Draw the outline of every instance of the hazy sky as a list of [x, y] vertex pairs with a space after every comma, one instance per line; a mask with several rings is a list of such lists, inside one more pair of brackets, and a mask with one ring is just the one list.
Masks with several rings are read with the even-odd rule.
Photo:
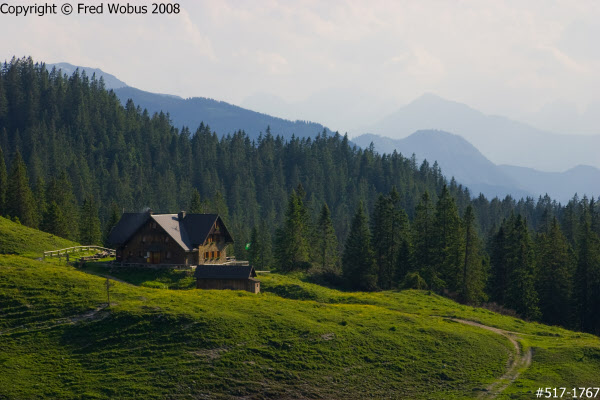
[[[196, 1], [180, 1], [182, 12], [174, 16], [138, 15], [121, 16], [107, 15], [24, 17], [0, 15], [0, 49], [3, 58], [27, 55], [48, 62], [64, 62], [103, 69], [132, 86], [145, 90], [179, 95], [184, 97], [203, 96], [240, 104], [254, 94], [255, 103], [269, 107], [264, 94], [276, 95], [288, 103], [298, 104], [298, 118], [322, 119], [324, 114], [311, 113], [308, 103], [321, 96], [326, 100], [321, 109], [334, 102], [347, 105], [347, 110], [371, 106], [364, 114], [351, 112], [346, 127], [342, 116], [333, 116], [329, 121], [317, 120], [343, 132], [410, 101], [426, 92], [464, 103], [487, 113], [521, 117], [551, 103], [569, 104], [576, 114], [600, 99], [600, 1], [481, 1], [308, 1]], [[28, 5], [35, 1], [2, 0], [12, 4]], [[330, 114], [339, 113], [339, 108], [332, 107]], [[152, 2], [129, 2], [138, 5]]]

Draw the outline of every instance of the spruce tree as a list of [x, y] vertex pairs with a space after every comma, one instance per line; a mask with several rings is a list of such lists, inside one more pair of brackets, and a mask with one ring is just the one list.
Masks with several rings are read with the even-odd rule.
[[110, 207], [110, 214], [108, 219], [105, 225], [103, 236], [103, 242], [106, 247], [112, 244], [108, 242], [109, 235], [112, 229], [119, 221], [121, 217], [121, 211], [116, 203], [112, 203]]
[[378, 287], [385, 289], [389, 289], [392, 284], [395, 262], [397, 254], [393, 251], [398, 247], [393, 243], [392, 230], [393, 206], [389, 198], [380, 193], [375, 205], [371, 220], [372, 244], [378, 269]]
[[41, 228], [44, 231], [55, 235], [61, 237], [66, 238], [70, 236], [69, 222], [67, 217], [63, 214], [62, 210], [59, 205], [55, 201], [51, 201], [48, 205], [43, 217]]
[[415, 210], [415, 217], [412, 226], [415, 261], [417, 268], [429, 267], [433, 265], [434, 251], [433, 239], [434, 231], [434, 207], [427, 191], [422, 196], [420, 201]]
[[434, 232], [433, 239], [435, 248], [433, 266], [449, 290], [456, 291], [460, 290], [461, 273], [463, 269], [463, 247], [461, 233], [460, 219], [454, 199], [445, 184], [436, 205], [434, 224]]
[[36, 210], [36, 217], [37, 225], [40, 227], [43, 221], [43, 217], [47, 209], [46, 192], [46, 184], [42, 177], [38, 177], [33, 193], [34, 195]]
[[464, 246], [464, 259], [462, 269], [460, 296], [463, 301], [477, 304], [486, 299], [485, 288], [487, 277], [487, 272], [484, 268], [484, 262], [481, 250], [480, 240], [477, 234], [477, 229], [475, 223], [475, 217], [473, 207], [468, 205], [462, 223], [463, 224]]
[[600, 239], [591, 229], [591, 225], [586, 215], [582, 215], [579, 226], [578, 243], [578, 257], [575, 284], [575, 295], [577, 314], [577, 326], [584, 331], [596, 334], [600, 334], [600, 315], [597, 310], [600, 310]]
[[204, 207], [199, 193], [197, 189], [195, 187], [192, 191], [192, 194], [189, 205], [188, 210], [189, 213], [203, 213], [204, 211]]
[[309, 231], [306, 222], [306, 215], [302, 200], [293, 190], [288, 201], [288, 206], [286, 211], [284, 224], [276, 233], [276, 243], [275, 253], [277, 265], [283, 270], [288, 271], [298, 268], [307, 268], [309, 258], [308, 235]]
[[35, 227], [35, 205], [33, 199], [33, 195], [29, 185], [29, 180], [27, 174], [27, 169], [21, 155], [17, 152], [12, 162], [10, 175], [8, 176], [8, 180], [6, 198], [6, 214], [11, 217], [18, 218], [21, 223], [26, 226]]
[[50, 228], [50, 223], [45, 216], [42, 222], [46, 229], [51, 229], [51, 233], [54, 233], [59, 236], [75, 241], [79, 240], [79, 208], [75, 197], [73, 193], [71, 181], [65, 171], [60, 174], [58, 179], [52, 178], [48, 183], [46, 191], [46, 200], [49, 204], [53, 202], [60, 208], [60, 216], [65, 219], [64, 225], [54, 228]]
[[251, 233], [249, 246], [248, 250], [248, 259], [251, 265], [257, 268], [260, 261], [260, 255], [262, 251], [262, 243], [259, 237], [258, 231], [256, 227], [253, 227]]
[[[8, 181], [7, 171], [3, 152], [0, 146], [0, 215], [4, 215], [5, 213], [6, 194]], [[1, 77], [0, 80], [1, 82]]]
[[338, 241], [335, 232], [331, 218], [330, 210], [325, 202], [322, 208], [315, 231], [318, 233], [315, 238], [315, 250], [317, 262], [321, 269], [322, 273], [334, 276], [339, 275]]
[[535, 256], [533, 246], [525, 220], [519, 215], [515, 220], [509, 235], [508, 274], [508, 284], [506, 296], [506, 306], [514, 310], [524, 318], [532, 320], [536, 320], [540, 318], [539, 299], [535, 286], [536, 273]]
[[372, 291], [377, 289], [377, 267], [375, 261], [375, 256], [371, 245], [370, 238], [371, 234], [362, 202], [361, 201], [352, 220], [351, 229], [345, 244], [342, 260], [343, 276], [351, 288], [366, 291]]
[[573, 279], [575, 264], [574, 255], [570, 245], [560, 229], [557, 219], [554, 217], [547, 229], [538, 235], [536, 249], [538, 270], [537, 285], [543, 322], [554, 325], [571, 326], [572, 302]]
[[395, 276], [394, 280], [396, 285], [400, 286], [407, 274], [415, 270], [412, 248], [408, 238], [404, 238], [399, 249], [396, 261]]
[[490, 276], [488, 293], [490, 294], [492, 300], [500, 304], [505, 304], [509, 281], [509, 273], [508, 258], [509, 252], [507, 231], [509, 231], [509, 222], [504, 220], [497, 233], [491, 238], [490, 253]]
[[101, 245], [101, 236], [100, 221], [98, 215], [98, 209], [93, 197], [85, 198], [81, 207], [79, 229], [79, 242], [84, 245]]

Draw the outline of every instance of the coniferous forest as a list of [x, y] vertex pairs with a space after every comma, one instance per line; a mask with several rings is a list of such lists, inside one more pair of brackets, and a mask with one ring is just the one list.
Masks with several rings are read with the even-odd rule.
[[22, 224], [86, 244], [101, 244], [123, 211], [141, 211], [149, 207], [156, 212], [215, 212], [223, 216], [236, 241], [233, 252], [240, 259], [249, 259], [258, 269], [275, 268], [283, 271], [304, 270], [321, 283], [368, 291], [408, 288], [429, 289], [472, 304], [486, 303], [525, 318], [600, 334], [600, 205], [593, 199], [575, 197], [566, 204], [559, 204], [548, 197], [519, 199], [474, 197], [465, 187], [445, 177], [438, 166], [396, 153], [381, 154], [354, 146], [346, 136], [315, 132], [313, 138], [296, 138], [286, 141], [268, 128], [255, 142], [241, 130], [221, 137], [208, 126], [174, 128], [167, 114], [150, 114], [130, 101], [123, 107], [113, 92], [105, 90], [103, 81], [77, 72], [69, 77], [27, 58], [13, 59], [0, 70], [0, 213]]

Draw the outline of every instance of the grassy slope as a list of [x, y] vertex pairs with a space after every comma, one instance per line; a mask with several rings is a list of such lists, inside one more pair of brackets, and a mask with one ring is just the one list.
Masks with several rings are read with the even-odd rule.
[[42, 257], [43, 251], [67, 248], [78, 244], [51, 234], [17, 224], [5, 218], [0, 217], [0, 254], [17, 254], [33, 258]]
[[[111, 290], [112, 308], [100, 310], [87, 319], [81, 317], [106, 303], [105, 279], [67, 266], [54, 265], [17, 256], [0, 256], [0, 398], [182, 398], [368, 398], [475, 398], [478, 390], [504, 373], [510, 345], [504, 337], [485, 330], [448, 321], [440, 316], [454, 316], [521, 333], [523, 345], [535, 347], [533, 365], [506, 391], [505, 397], [532, 398], [527, 392], [541, 386], [597, 386], [600, 373], [600, 340], [595, 337], [523, 321], [460, 305], [426, 292], [345, 293], [306, 283], [292, 276], [260, 275], [264, 292], [258, 296], [243, 292], [158, 289], [115, 282]], [[168, 280], [163, 274], [157, 280], [137, 278], [139, 283]]]

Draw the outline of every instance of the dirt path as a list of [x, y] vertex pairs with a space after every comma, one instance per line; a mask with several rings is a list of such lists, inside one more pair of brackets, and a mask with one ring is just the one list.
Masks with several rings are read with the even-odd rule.
[[495, 398], [513, 382], [517, 379], [523, 370], [530, 366], [532, 359], [532, 352], [531, 348], [524, 354], [522, 353], [521, 348], [516, 339], [516, 333], [484, 325], [476, 322], [454, 318], [450, 318], [450, 320], [460, 323], [477, 327], [491, 331], [507, 338], [512, 344], [515, 350], [514, 354], [509, 359], [508, 370], [499, 378], [494, 382], [487, 386], [483, 392], [477, 398], [487, 398], [491, 399]]

